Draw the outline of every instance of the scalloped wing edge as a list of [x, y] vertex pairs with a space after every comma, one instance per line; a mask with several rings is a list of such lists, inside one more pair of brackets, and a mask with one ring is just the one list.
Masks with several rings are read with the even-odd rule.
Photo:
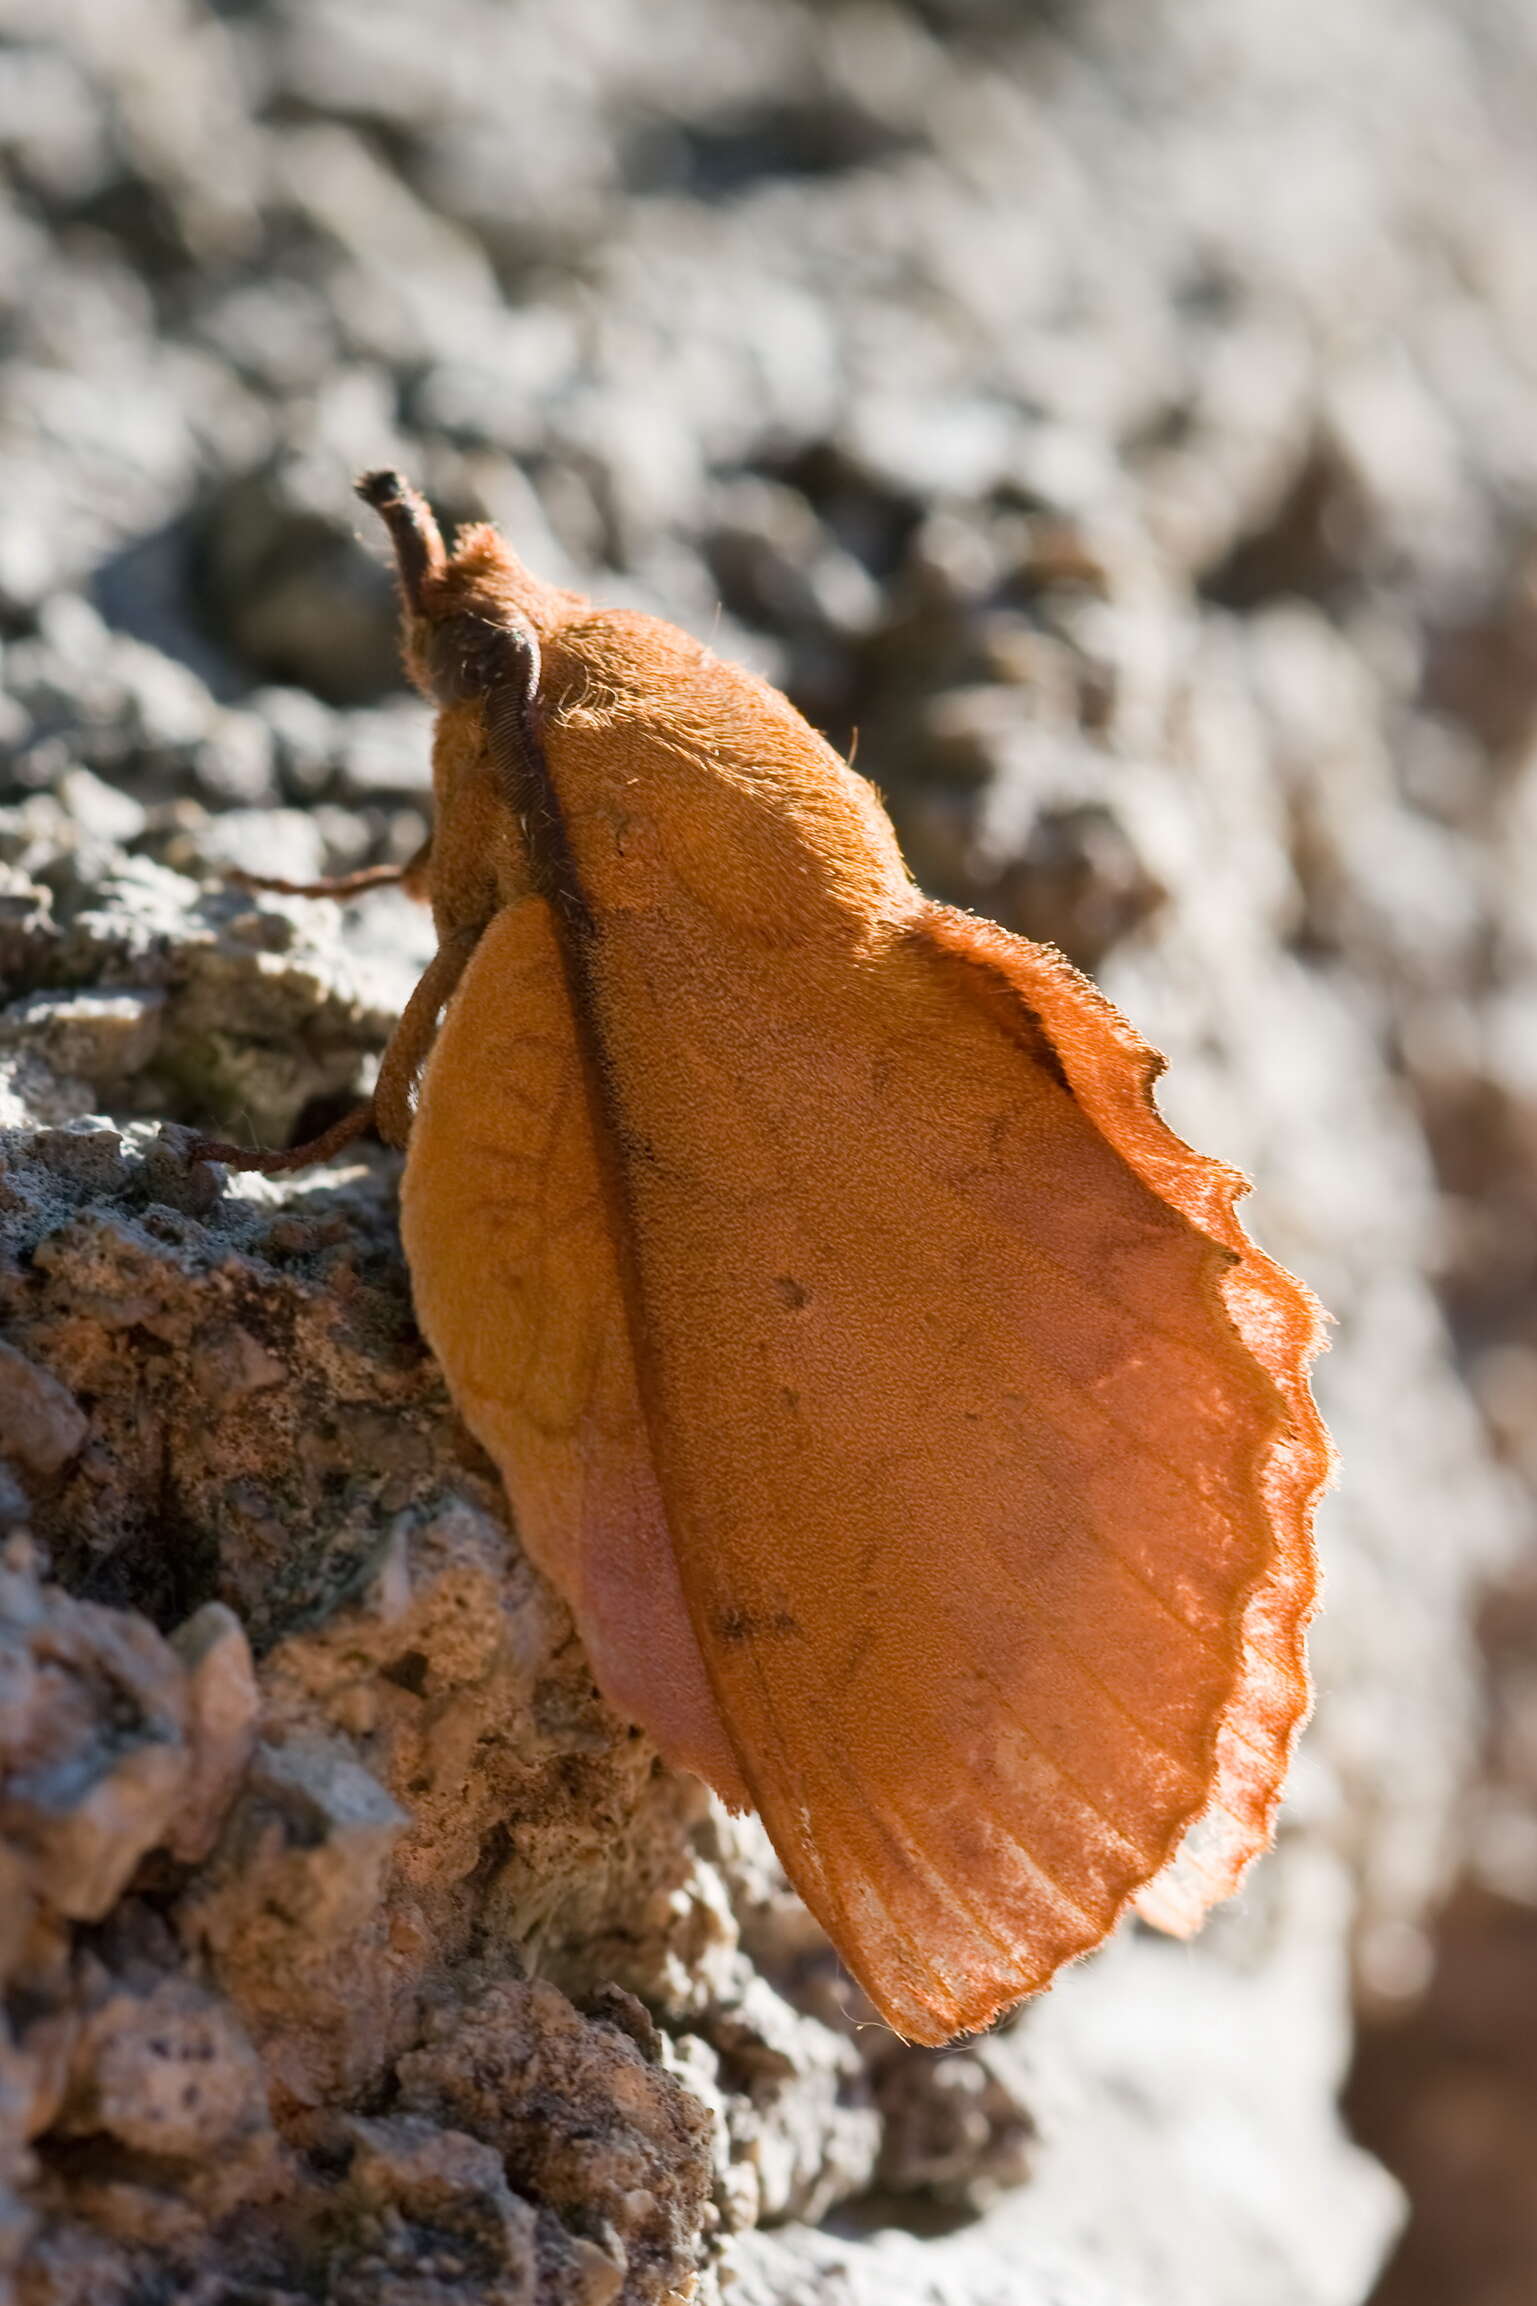
[[1272, 1553], [1242, 1604], [1236, 1684], [1216, 1726], [1212, 1793], [1167, 1860], [1130, 1901], [1141, 1918], [1171, 1935], [1193, 1935], [1211, 1907], [1233, 1894], [1247, 1868], [1269, 1846], [1291, 1756], [1312, 1706], [1304, 1640], [1319, 1597], [1313, 1525], [1318, 1500], [1334, 1476], [1335, 1452], [1311, 1392], [1310, 1367], [1325, 1344], [1326, 1316], [1309, 1289], [1252, 1241], [1236, 1212], [1251, 1183], [1240, 1171], [1187, 1145], [1160, 1116], [1152, 1093], [1165, 1062], [1100, 990], [1053, 947], [1031, 942], [957, 908], [926, 906], [920, 924], [940, 945], [1004, 978], [1046, 1035], [1081, 1106], [1112, 1145], [1159, 1198], [1233, 1255], [1221, 1284], [1224, 1306], [1242, 1345], [1277, 1388], [1285, 1420], [1260, 1479]]

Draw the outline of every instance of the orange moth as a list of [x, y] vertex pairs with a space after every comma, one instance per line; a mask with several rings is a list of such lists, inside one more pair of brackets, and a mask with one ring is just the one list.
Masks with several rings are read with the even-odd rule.
[[1176, 1139], [1154, 1110], [1155, 1052], [1058, 952], [926, 899], [910, 879], [880, 800], [773, 689], [667, 624], [540, 583], [486, 525], [462, 530], [450, 556], [423, 501], [393, 473], [358, 484], [394, 535], [411, 673], [438, 706], [431, 845], [400, 877], [432, 901], [439, 947], [386, 1053], [371, 1104], [326, 1138], [284, 1156], [199, 1151], [267, 1168], [318, 1158], [370, 1123], [406, 1152], [401, 1219], [419, 1317], [464, 1418], [503, 1472], [522, 1541], [569, 1602], [608, 1700], [732, 1803], [759, 1810], [789, 1875], [884, 2018], [909, 2039], [934, 2044], [985, 2024], [1103, 1939], [1125, 1908], [1187, 1933], [1265, 1845], [1308, 1694], [1303, 1638], [1316, 1584], [1310, 1522], [1331, 1454], [1307, 1384], [1321, 1319], [1307, 1291], [1249, 1241], [1234, 1213], [1244, 1180]]

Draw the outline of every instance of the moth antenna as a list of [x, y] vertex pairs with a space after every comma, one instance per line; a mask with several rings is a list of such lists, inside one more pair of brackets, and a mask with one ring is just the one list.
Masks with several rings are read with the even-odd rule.
[[447, 554], [436, 520], [424, 498], [401, 474], [389, 469], [362, 474], [355, 483], [355, 493], [381, 516], [391, 534], [405, 606], [414, 615], [422, 612], [424, 580], [446, 565]]

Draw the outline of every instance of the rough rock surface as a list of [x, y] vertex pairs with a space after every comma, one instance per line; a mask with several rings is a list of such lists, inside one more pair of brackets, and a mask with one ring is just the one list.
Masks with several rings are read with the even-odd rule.
[[[729, 2294], [738, 2302], [1357, 2306], [1397, 2216], [1391, 2187], [1337, 2124], [1352, 2002], [1400, 2008], [1425, 1980], [1427, 1912], [1469, 1852], [1513, 1912], [1535, 1903], [1525, 1640], [1511, 1641], [1494, 1771], [1482, 1800], [1475, 1591], [1513, 1561], [1537, 1453], [1534, 1267], [1537, 432], [1531, 340], [1537, 27], [1518, 0], [1038, 0], [570, 0], [518, 9], [482, 0], [0, 0], [0, 278], [8, 354], [0, 378], [0, 1307], [0, 1955], [8, 2030], [0, 2056], [0, 2275], [23, 2304], [518, 2306]], [[426, 951], [421, 916], [389, 896], [332, 915], [221, 883], [229, 863], [292, 877], [408, 854], [422, 835], [425, 717], [396, 686], [388, 587], [347, 492], [354, 468], [396, 459], [452, 512], [490, 511], [546, 573], [663, 610], [774, 673], [886, 789], [921, 877], [1089, 963], [1171, 1059], [1170, 1118], [1259, 1177], [1255, 1225], [1339, 1316], [1322, 1388], [1347, 1470], [1326, 1518], [1319, 1705], [1276, 1856], [1193, 1951], [1130, 1933], [994, 2038], [934, 2057], [868, 2026], [753, 1825], [723, 1817], [597, 1703], [566, 1618], [527, 1565], [412, 1327], [386, 1155], [274, 1185], [187, 1172], [187, 1125], [279, 1138], [323, 1124], [364, 1079]]]

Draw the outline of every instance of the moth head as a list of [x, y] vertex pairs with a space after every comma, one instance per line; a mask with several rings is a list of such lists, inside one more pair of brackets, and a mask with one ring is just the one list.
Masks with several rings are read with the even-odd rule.
[[442, 707], [478, 702], [512, 671], [509, 652], [522, 660], [518, 682], [537, 681], [540, 637], [553, 631], [575, 598], [532, 577], [492, 526], [482, 523], [459, 530], [450, 553], [429, 505], [400, 473], [384, 470], [363, 474], [356, 484], [357, 494], [382, 516], [394, 546], [402, 604], [404, 653], [408, 671], [422, 693]]

